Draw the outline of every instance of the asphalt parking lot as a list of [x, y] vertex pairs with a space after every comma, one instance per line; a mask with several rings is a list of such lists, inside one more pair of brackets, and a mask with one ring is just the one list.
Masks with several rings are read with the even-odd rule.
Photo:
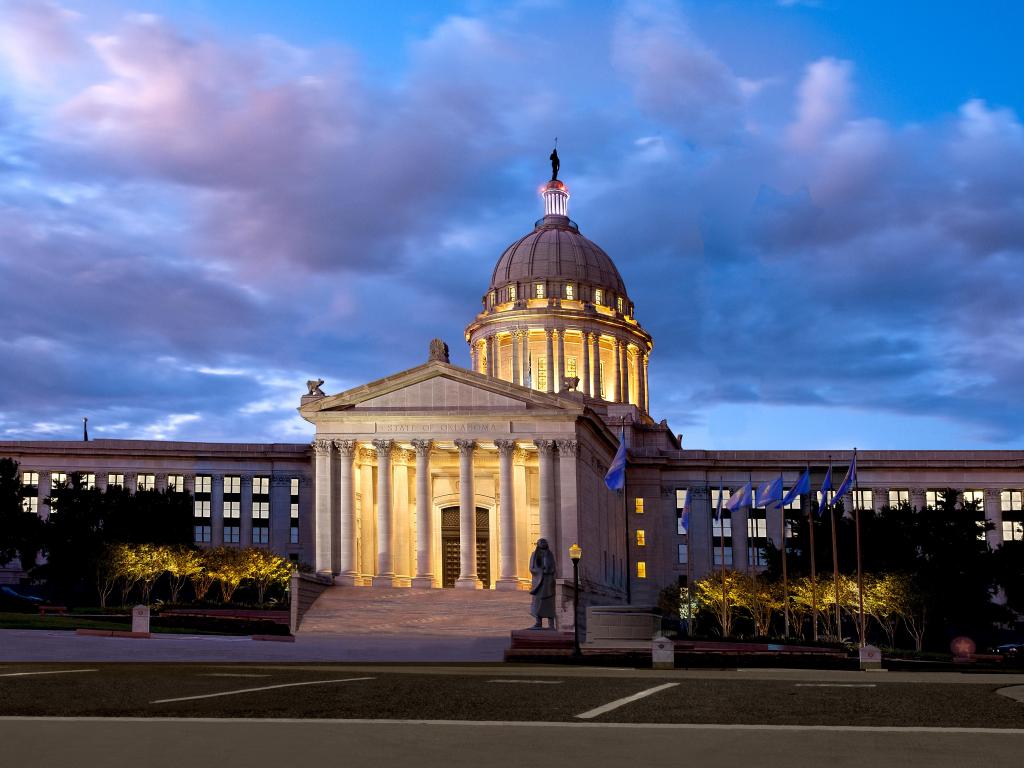
[[381, 664], [74, 664], [0, 664], [0, 717], [270, 718], [447, 721], [594, 722], [644, 724], [723, 724], [1024, 729], [1024, 703], [996, 692], [1024, 684], [1022, 676], [923, 675], [854, 673], [730, 671], [707, 672], [473, 665], [432, 666]]

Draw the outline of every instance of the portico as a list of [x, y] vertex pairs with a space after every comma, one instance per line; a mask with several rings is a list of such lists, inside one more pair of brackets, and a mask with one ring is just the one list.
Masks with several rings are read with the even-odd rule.
[[[440, 359], [335, 396], [304, 396], [299, 412], [315, 425], [315, 569], [339, 583], [351, 586], [519, 590], [529, 585], [528, 559], [537, 539], [545, 536], [558, 554], [578, 539], [578, 499], [581, 485], [590, 484], [596, 494], [606, 492], [599, 484], [602, 472], [581, 472], [579, 444], [583, 439], [607, 464], [614, 452], [614, 438], [577, 393], [547, 394], [457, 367]], [[559, 574], [572, 572], [567, 560]]]

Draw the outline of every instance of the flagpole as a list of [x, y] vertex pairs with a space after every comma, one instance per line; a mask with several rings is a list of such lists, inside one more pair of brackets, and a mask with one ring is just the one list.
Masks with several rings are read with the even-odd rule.
[[716, 506], [720, 532], [720, 571], [722, 583], [722, 594], [723, 598], [722, 613], [722, 622], [723, 640], [725, 637], [725, 632], [728, 609], [728, 602], [726, 585], [724, 551], [725, 553], [724, 540], [724, 519], [722, 510], [723, 481], [720, 475], [719, 499]]
[[[858, 474], [855, 470], [854, 476], [855, 494], [854, 509], [856, 552], [856, 564], [859, 607], [859, 639], [861, 648], [865, 646], [865, 624], [862, 571], [860, 524], [860, 513], [859, 502], [860, 498]], [[856, 462], [857, 448], [854, 448], [852, 461]]]
[[692, 509], [693, 498], [691, 494], [691, 490], [687, 488], [687, 502], [691, 505], [689, 509], [683, 510], [687, 515], [686, 545], [687, 549], [687, 638], [692, 637], [692, 598], [691, 593], [692, 571], [692, 559], [691, 536], [689, 532], [689, 527], [690, 523], [689, 519], [690, 509]]
[[[836, 620], [837, 641], [841, 641], [841, 617], [839, 591], [839, 579], [838, 558], [835, 507], [834, 503], [829, 505], [830, 514], [833, 564], [835, 616]], [[831, 455], [829, 458], [830, 478], [831, 476], [832, 462]]]
[[[625, 531], [626, 577], [626, 601], [627, 605], [631, 605], [631, 589], [632, 573], [631, 568], [629, 518], [627, 504], [627, 487], [628, 449], [624, 455], [625, 461], [625, 465], [623, 469], [622, 508]], [[624, 428], [625, 422], [625, 416], [621, 417], [620, 434], [624, 442], [625, 440]]]
[[[809, 503], [808, 508], [809, 538], [812, 599], [812, 637], [814, 641], [818, 641], [818, 616], [816, 575], [813, 514], [811, 505]], [[807, 468], [809, 473], [809, 464]], [[813, 494], [811, 499], [813, 502]]]
[[783, 498], [779, 500], [780, 510], [781, 542], [781, 558], [783, 585], [784, 609], [784, 637], [788, 638], [790, 635], [790, 622], [789, 589], [788, 583], [787, 562], [786, 521], [786, 509], [782, 502], [785, 497], [785, 490], [783, 484]]

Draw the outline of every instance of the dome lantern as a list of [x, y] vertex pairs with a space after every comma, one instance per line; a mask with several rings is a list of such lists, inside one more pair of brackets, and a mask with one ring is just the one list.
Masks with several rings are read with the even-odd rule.
[[564, 183], [558, 180], [552, 180], [546, 184], [542, 191], [542, 196], [544, 200], [544, 212], [545, 216], [553, 216], [568, 217], [568, 201], [570, 196], [568, 189]]

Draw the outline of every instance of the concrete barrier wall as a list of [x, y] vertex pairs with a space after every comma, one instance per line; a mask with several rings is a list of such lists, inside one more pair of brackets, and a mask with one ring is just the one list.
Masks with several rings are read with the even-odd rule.
[[293, 635], [298, 631], [303, 617], [310, 607], [324, 591], [334, 583], [329, 579], [318, 575], [293, 572], [291, 577], [290, 588], [290, 630]]

